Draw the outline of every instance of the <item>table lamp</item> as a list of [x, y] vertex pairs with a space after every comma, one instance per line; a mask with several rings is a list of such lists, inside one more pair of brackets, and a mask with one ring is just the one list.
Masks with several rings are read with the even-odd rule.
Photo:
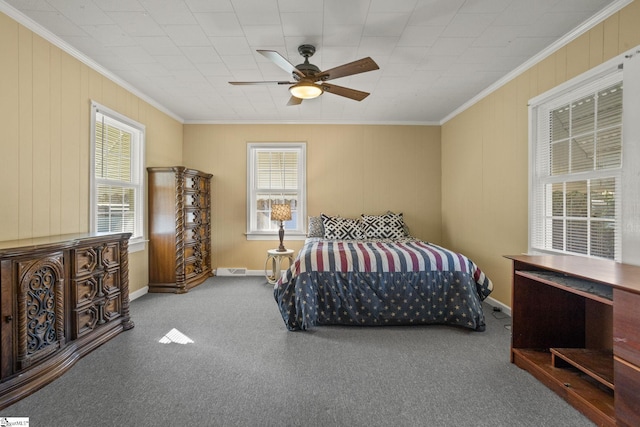
[[284, 247], [283, 242], [284, 234], [283, 221], [291, 220], [291, 208], [289, 204], [271, 204], [271, 220], [280, 221], [279, 236], [280, 244], [278, 250], [280, 252], [285, 252], [286, 248]]

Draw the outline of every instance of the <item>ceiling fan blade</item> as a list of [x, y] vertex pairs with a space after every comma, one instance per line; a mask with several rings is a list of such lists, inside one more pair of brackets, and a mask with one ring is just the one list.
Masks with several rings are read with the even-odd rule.
[[297, 82], [279, 81], [246, 81], [244, 82], [229, 82], [229, 84], [236, 85], [254, 85], [269, 84], [288, 85], [292, 85], [296, 83]]
[[291, 96], [290, 100], [288, 101], [287, 106], [289, 106], [298, 105], [302, 103], [303, 99], [295, 97], [296, 96]]
[[330, 93], [341, 96], [349, 98], [354, 100], [361, 101], [367, 97], [369, 93], [348, 88], [331, 84], [325, 83], [321, 84], [323, 90]]
[[267, 50], [256, 50], [261, 54], [272, 61], [278, 66], [289, 73], [298, 75], [299, 77], [303, 78], [306, 76], [277, 51]]
[[371, 57], [367, 57], [362, 59], [346, 64], [315, 74], [313, 77], [315, 81], [322, 80], [329, 80], [375, 70], [379, 69], [379, 67]]

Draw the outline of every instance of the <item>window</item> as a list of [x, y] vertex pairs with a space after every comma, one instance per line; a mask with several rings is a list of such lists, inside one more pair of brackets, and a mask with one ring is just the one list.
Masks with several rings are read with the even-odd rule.
[[92, 103], [92, 119], [91, 150], [92, 165], [91, 170], [91, 231], [99, 233], [132, 232], [130, 248], [133, 251], [143, 249], [143, 217], [144, 213], [143, 190], [144, 149], [145, 131], [144, 126], [96, 103]]
[[249, 143], [247, 147], [248, 163], [248, 202], [247, 235], [248, 239], [271, 239], [278, 234], [279, 222], [270, 220], [271, 203], [286, 203], [291, 205], [292, 219], [284, 222], [287, 238], [299, 239], [305, 237], [305, 207], [306, 145], [302, 143]]
[[621, 191], [623, 146], [622, 134], [623, 92], [622, 72], [617, 67], [584, 83], [577, 83], [532, 105], [531, 112], [533, 133], [531, 138], [532, 152], [530, 245], [532, 250], [565, 253], [619, 260], [621, 256]]

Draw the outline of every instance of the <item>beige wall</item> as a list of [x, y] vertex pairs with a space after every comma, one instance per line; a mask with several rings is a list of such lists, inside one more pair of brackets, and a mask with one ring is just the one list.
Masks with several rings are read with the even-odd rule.
[[[262, 269], [266, 250], [277, 242], [245, 240], [246, 197], [246, 141], [307, 141], [309, 214], [328, 213], [354, 217], [362, 213], [403, 212], [413, 235], [459, 250], [478, 263], [497, 284], [493, 297], [510, 306], [510, 263], [501, 256], [527, 250], [527, 100], [640, 43], [640, 4], [637, 0], [442, 126], [274, 125], [183, 125], [123, 88], [0, 13], [0, 117], [3, 135], [0, 139], [1, 179], [0, 240], [88, 231], [89, 107], [92, 99], [144, 124], [147, 131], [146, 164], [152, 166], [182, 164], [213, 173], [213, 267]], [[146, 250], [130, 256], [132, 292], [148, 284]], [[287, 246], [298, 250], [302, 242], [287, 242]]]
[[[90, 100], [94, 100], [146, 125], [146, 166], [186, 165], [215, 174], [213, 192], [214, 223], [213, 232], [213, 266], [263, 269], [266, 249], [273, 247], [275, 241], [247, 241], [245, 237], [246, 173], [246, 141], [306, 141], [308, 162], [308, 202], [310, 214], [328, 213], [354, 217], [364, 213], [382, 213], [389, 209], [404, 213], [413, 234], [436, 243], [440, 243], [440, 127], [410, 126], [368, 126], [278, 125], [265, 126], [183, 125], [0, 12], [0, 118], [4, 133], [0, 141], [0, 156], [3, 160], [0, 176], [4, 184], [0, 190], [0, 240], [5, 240], [88, 231]], [[146, 250], [130, 254], [130, 291], [141, 289], [148, 284], [148, 255]], [[288, 242], [288, 246], [297, 249], [302, 245], [298, 242]], [[183, 135], [188, 142], [183, 148]]]
[[532, 98], [640, 44], [640, 2], [636, 0], [589, 31], [524, 72], [502, 87], [452, 119], [442, 126], [442, 193], [443, 241], [446, 246], [463, 252], [479, 264], [494, 282], [495, 288], [492, 297], [510, 306], [511, 302], [510, 261], [503, 258], [503, 254], [518, 254], [527, 251], [528, 203], [528, 117], [527, 101]]
[[[0, 127], [3, 132], [0, 142], [0, 183], [0, 240], [8, 240], [89, 231], [89, 166], [90, 100], [94, 100], [145, 125], [147, 132], [146, 160], [148, 165], [182, 163], [182, 124], [161, 112], [0, 12]], [[132, 292], [148, 284], [147, 250], [130, 254], [130, 288]]]
[[[435, 243], [441, 243], [440, 127], [436, 126], [314, 125], [184, 125], [184, 160], [189, 166], [214, 174], [212, 189], [213, 243], [213, 268], [234, 268], [243, 267], [253, 270], [263, 269], [267, 249], [277, 247], [277, 238], [271, 241], [247, 241], [244, 234], [246, 230], [246, 146], [247, 142], [307, 142], [307, 198], [309, 215], [329, 214], [355, 218], [361, 214], [380, 214], [390, 210], [403, 213], [412, 234]], [[286, 247], [297, 250], [301, 247], [302, 241], [286, 241]]]

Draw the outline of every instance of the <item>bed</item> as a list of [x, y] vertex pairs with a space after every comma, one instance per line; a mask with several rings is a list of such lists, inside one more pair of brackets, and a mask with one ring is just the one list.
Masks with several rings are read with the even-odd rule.
[[[309, 329], [318, 325], [410, 325], [439, 324], [454, 325], [478, 331], [485, 331], [485, 319], [481, 302], [490, 294], [493, 288], [492, 282], [473, 262], [463, 255], [413, 237], [407, 231], [400, 214], [389, 213], [384, 215], [366, 216], [356, 220], [321, 215], [323, 232], [311, 232], [291, 266], [274, 285], [274, 296], [287, 329], [292, 331]], [[344, 221], [352, 223], [345, 227]], [[342, 225], [334, 226], [335, 221]]]

